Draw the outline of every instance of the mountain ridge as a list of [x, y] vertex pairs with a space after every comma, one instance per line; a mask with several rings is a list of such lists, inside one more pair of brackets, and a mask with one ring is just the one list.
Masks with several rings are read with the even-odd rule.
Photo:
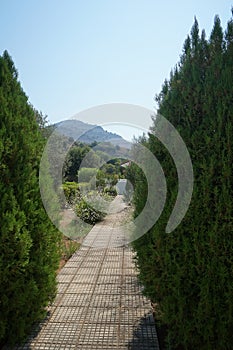
[[87, 123], [74, 119], [70, 119], [68, 120], [62, 121], [54, 124], [54, 127], [62, 134], [66, 136], [87, 144], [90, 144], [94, 142], [110, 142], [115, 145], [119, 145], [121, 147], [127, 148], [131, 148], [131, 143], [126, 140], [121, 136], [115, 133], [104, 130], [101, 126]]

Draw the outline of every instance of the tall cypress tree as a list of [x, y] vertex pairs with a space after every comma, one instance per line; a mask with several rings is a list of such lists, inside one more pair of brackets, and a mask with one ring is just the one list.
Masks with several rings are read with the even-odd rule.
[[[179, 63], [157, 98], [160, 113], [165, 117], [177, 128], [184, 140], [190, 153], [194, 170], [194, 188], [192, 200], [188, 212], [180, 225], [170, 234], [165, 233], [166, 225], [176, 198], [177, 186], [176, 174], [170, 158], [163, 146], [151, 135], [147, 144], [149, 148], [159, 160], [165, 172], [168, 188], [168, 201], [159, 220], [147, 235], [134, 242], [141, 278], [145, 286], [145, 292], [157, 306], [157, 314], [168, 327], [168, 341], [170, 348], [175, 349], [178, 344], [185, 349], [208, 349], [223, 350], [232, 348], [233, 308], [232, 294], [233, 288], [232, 276], [233, 256], [233, 242], [232, 238], [233, 226], [232, 214], [233, 210], [233, 185], [232, 158], [233, 110], [232, 106], [233, 86], [232, 82], [233, 72], [232, 50], [233, 46], [233, 23], [231, 19], [224, 36], [219, 18], [216, 16], [210, 38], [206, 40], [204, 31], [199, 35], [198, 24], [196, 18], [190, 36], [186, 39], [183, 54]], [[141, 198], [136, 197], [136, 208], [141, 208], [146, 199], [142, 192]], [[155, 119], [152, 130], [157, 128]]]
[[0, 340], [15, 342], [23, 338], [34, 322], [44, 315], [46, 305], [53, 299], [56, 289], [55, 274], [58, 264], [58, 246], [60, 235], [51, 224], [43, 207], [40, 195], [38, 175], [40, 160], [44, 141], [37, 123], [35, 112], [30, 104], [18, 81], [18, 75], [9, 53], [5, 52], [0, 59], [0, 194], [0, 247]]

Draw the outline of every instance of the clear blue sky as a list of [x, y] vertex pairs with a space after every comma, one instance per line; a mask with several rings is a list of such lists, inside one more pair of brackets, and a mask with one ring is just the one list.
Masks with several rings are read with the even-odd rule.
[[[0, 51], [7, 49], [11, 55], [19, 72], [19, 78], [25, 91], [34, 107], [48, 115], [50, 122], [55, 122], [66, 119], [84, 109], [101, 104], [115, 102], [120, 102], [136, 104], [152, 109], [155, 105], [154, 98], [155, 94], [160, 92], [161, 86], [165, 78], [169, 77], [170, 70], [177, 62], [182, 51], [183, 43], [190, 30], [196, 14], [201, 29], [205, 28], [208, 36], [212, 27], [215, 14], [219, 14], [224, 30], [231, 15], [231, 8], [233, 1], [224, 0], [176, 0], [71, 0], [2, 0], [0, 8]], [[145, 127], [149, 127], [150, 121], [146, 120]]]

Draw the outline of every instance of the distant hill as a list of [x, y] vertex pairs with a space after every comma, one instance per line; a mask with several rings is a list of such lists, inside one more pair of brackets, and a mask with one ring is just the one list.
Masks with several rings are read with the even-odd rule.
[[59, 132], [64, 135], [72, 138], [76, 141], [78, 140], [84, 143], [89, 144], [93, 143], [94, 141], [98, 142], [110, 142], [115, 145], [126, 148], [131, 149], [131, 143], [125, 140], [119, 135], [115, 133], [109, 132], [105, 130], [100, 126], [86, 123], [75, 119], [73, 120], [67, 120], [54, 124], [55, 128], [58, 128]]

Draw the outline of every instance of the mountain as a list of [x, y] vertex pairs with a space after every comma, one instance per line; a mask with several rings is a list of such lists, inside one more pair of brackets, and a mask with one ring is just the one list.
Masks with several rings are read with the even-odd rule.
[[123, 139], [120, 135], [104, 130], [101, 126], [89, 124], [75, 119], [73, 120], [66, 120], [55, 124], [54, 126], [58, 129], [59, 133], [72, 138], [76, 141], [78, 140], [84, 143], [90, 144], [95, 141], [99, 143], [100, 142], [110, 142], [115, 145], [129, 149], [131, 148], [131, 143]]

